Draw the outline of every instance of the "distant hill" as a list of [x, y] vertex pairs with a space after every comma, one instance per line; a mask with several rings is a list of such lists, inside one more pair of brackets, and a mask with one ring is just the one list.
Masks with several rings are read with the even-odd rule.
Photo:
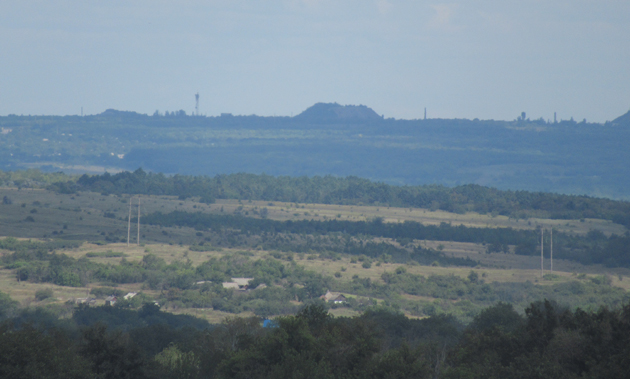
[[95, 172], [143, 169], [167, 174], [212, 175], [244, 172], [280, 176], [355, 176], [397, 185], [437, 184], [455, 186], [470, 183], [504, 189], [579, 194], [630, 200], [630, 150], [626, 147], [630, 136], [630, 113], [605, 124], [564, 120], [554, 123], [539, 120], [499, 121], [492, 120], [440, 119], [402, 120], [382, 117], [367, 106], [317, 103], [295, 117], [227, 116], [210, 117], [186, 115], [183, 110], [172, 112], [163, 111], [148, 115], [110, 109], [93, 116], [0, 116], [0, 169], [7, 171], [39, 167], [48, 172]]
[[612, 121], [611, 123], [614, 125], [619, 125], [630, 126], [630, 111], [628, 111], [628, 112], [621, 116], [620, 116]]
[[341, 105], [337, 103], [317, 103], [293, 118], [303, 121], [314, 122], [322, 122], [326, 123], [331, 122], [337, 122], [341, 121], [346, 122], [358, 122], [382, 120], [382, 117], [378, 115], [375, 111], [368, 107], [363, 105]]
[[95, 115], [98, 117], [109, 117], [128, 118], [147, 117], [147, 115], [145, 114], [141, 114], [134, 111], [123, 111], [112, 109], [108, 109], [103, 112], [99, 114]]

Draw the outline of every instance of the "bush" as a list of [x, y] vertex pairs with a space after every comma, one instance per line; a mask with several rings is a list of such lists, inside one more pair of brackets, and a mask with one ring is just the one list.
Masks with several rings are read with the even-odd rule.
[[10, 296], [0, 291], [0, 319], [12, 315], [13, 312], [17, 309], [18, 303], [10, 298]]
[[611, 285], [612, 281], [612, 280], [609, 276], [605, 275], [600, 275], [589, 279], [595, 284], [600, 285]]
[[36, 290], [35, 295], [36, 300], [40, 301], [44, 300], [53, 296], [53, 290], [49, 288], [47, 289]]

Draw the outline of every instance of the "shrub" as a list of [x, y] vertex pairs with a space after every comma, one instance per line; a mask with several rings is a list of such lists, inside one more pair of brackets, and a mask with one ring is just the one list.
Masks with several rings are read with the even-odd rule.
[[35, 292], [35, 296], [36, 300], [40, 301], [44, 300], [53, 296], [53, 290], [49, 288], [47, 289], [42, 289], [38, 290]]
[[610, 277], [606, 275], [600, 275], [592, 278], [590, 278], [591, 282], [592, 282], [598, 285], [611, 285], [612, 281]]

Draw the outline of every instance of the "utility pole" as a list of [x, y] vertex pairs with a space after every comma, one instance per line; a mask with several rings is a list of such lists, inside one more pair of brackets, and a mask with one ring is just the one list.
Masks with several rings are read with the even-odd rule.
[[139, 247], [140, 233], [140, 196], [138, 199], [138, 223], [137, 240], [137, 244]]
[[553, 274], [553, 228], [551, 228], [550, 233], [550, 248], [551, 266], [551, 271]]
[[130, 241], [130, 225], [131, 213], [131, 209], [132, 197], [130, 197], [129, 202], [129, 207], [128, 224], [128, 234], [127, 243], [127, 247], [129, 247]]
[[544, 229], [541, 228], [541, 279], [544, 275], [543, 264], [543, 243]]

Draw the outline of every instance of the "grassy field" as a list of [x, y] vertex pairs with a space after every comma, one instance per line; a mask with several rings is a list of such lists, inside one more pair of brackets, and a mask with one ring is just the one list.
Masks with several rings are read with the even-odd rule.
[[386, 222], [395, 222], [414, 221], [429, 225], [438, 225], [444, 222], [454, 225], [463, 225], [469, 227], [511, 227], [515, 229], [535, 229], [539, 226], [563, 232], [570, 232], [578, 234], [585, 234], [592, 230], [598, 230], [608, 235], [613, 233], [622, 234], [627, 230], [624, 226], [605, 220], [592, 219], [578, 220], [524, 219], [515, 219], [503, 216], [484, 215], [472, 212], [461, 214], [418, 208], [409, 208], [315, 204], [288, 203], [255, 201], [241, 202], [234, 200], [218, 200], [216, 204], [209, 206], [207, 211], [216, 212], [222, 208], [229, 214], [242, 206], [241, 212], [249, 212], [253, 214], [254, 209], [268, 208], [268, 218], [278, 220], [317, 220], [336, 219], [354, 221], [365, 221], [380, 217]]
[[[294, 254], [295, 262], [309, 270], [331, 277], [336, 273], [340, 274], [339, 281], [351, 281], [352, 277], [368, 278], [377, 283], [383, 283], [381, 276], [384, 272], [394, 272], [399, 266], [404, 266], [407, 272], [427, 277], [433, 275], [454, 275], [465, 278], [469, 275], [471, 268], [425, 266], [410, 264], [403, 265], [386, 263], [374, 264], [369, 268], [363, 268], [360, 262], [352, 263], [353, 257], [342, 255], [340, 260], [321, 259], [314, 255], [306, 254]], [[39, 306], [54, 303], [63, 303], [87, 296], [92, 288], [101, 286], [101, 283], [91, 283], [88, 287], [79, 288], [65, 287], [44, 283], [18, 282], [13, 271], [0, 268], [0, 290], [8, 294], [23, 306]], [[201, 252], [189, 251], [187, 246], [173, 246], [166, 244], [148, 244], [144, 246], [128, 245], [119, 243], [102, 246], [86, 243], [79, 248], [59, 252], [75, 258], [80, 258], [91, 252], [104, 252], [111, 251], [124, 253], [125, 259], [139, 261], [146, 254], [154, 254], [168, 262], [190, 259], [195, 266], [212, 257], [220, 257], [227, 254], [234, 254], [239, 249], [225, 249], [219, 252]], [[555, 271], [556, 277], [552, 280], [542, 279], [539, 269], [507, 269], [483, 267], [485, 268], [473, 268], [485, 282], [530, 282], [546, 285], [577, 280], [576, 272]], [[177, 314], [188, 314], [203, 318], [217, 323], [226, 317], [235, 315], [211, 309], [171, 308], [165, 310]], [[630, 277], [617, 274], [601, 268], [597, 274], [609, 274], [613, 285], [630, 291]], [[126, 292], [143, 292], [155, 298], [160, 292], [147, 289], [141, 284], [121, 284], [116, 288]], [[53, 289], [53, 298], [38, 302], [35, 298], [35, 292], [42, 289]], [[271, 252], [259, 250], [249, 250], [253, 259], [268, 258], [273, 259]], [[117, 264], [122, 258], [93, 257], [89, 259], [95, 262]], [[330, 311], [336, 315], [354, 315], [358, 312], [345, 308], [338, 308]], [[435, 301], [434, 298], [408, 295], [403, 296], [409, 300]], [[249, 312], [245, 312], [238, 315], [244, 317], [254, 315]], [[105, 303], [101, 298], [96, 304]], [[588, 274], [583, 279], [596, 275]], [[280, 261], [287, 265], [286, 261]]]
[[[80, 248], [59, 252], [78, 259], [89, 253], [119, 252], [124, 254], [124, 259], [138, 261], [151, 252], [168, 262], [190, 260], [195, 266], [211, 258], [231, 254], [241, 249], [226, 249], [208, 252], [189, 251], [189, 245], [200, 241], [199, 232], [191, 228], [170, 228], [147, 225], [142, 225], [140, 233], [140, 245], [136, 245], [137, 233], [136, 224], [131, 227], [131, 244], [127, 246], [127, 220], [129, 209], [129, 197], [107, 196], [95, 193], [85, 193], [70, 195], [58, 194], [43, 190], [20, 190], [13, 188], [0, 188], [0, 198], [7, 197], [13, 203], [0, 205], [0, 235], [34, 239], [55, 238], [86, 240], [99, 243], [84, 243]], [[604, 220], [566, 220], [512, 219], [502, 216], [483, 215], [474, 213], [460, 214], [420, 209], [249, 201], [220, 200], [213, 204], [203, 204], [190, 200], [185, 201], [165, 196], [141, 196], [141, 213], [181, 211], [226, 214], [238, 212], [247, 216], [253, 216], [263, 208], [267, 208], [267, 217], [274, 220], [322, 220], [335, 219], [355, 221], [373, 219], [380, 216], [386, 222], [416, 221], [425, 224], [439, 224], [443, 222], [474, 227], [508, 227], [532, 230], [538, 226], [551, 227], [559, 231], [584, 234], [591, 230], [599, 230], [607, 235], [625, 233], [627, 228]], [[614, 286], [630, 291], [630, 269], [611, 269], [596, 265], [586, 266], [570, 261], [554, 260], [554, 272], [557, 276], [551, 281], [541, 279], [540, 257], [509, 254], [487, 254], [485, 246], [473, 243], [415, 240], [414, 244], [444, 252], [447, 256], [469, 258], [479, 262], [480, 266], [473, 268], [485, 282], [531, 282], [543, 285], [576, 280], [577, 274], [598, 275], [609, 275]], [[62, 287], [44, 283], [17, 282], [14, 272], [0, 268], [0, 289], [25, 306], [40, 306], [53, 302], [62, 303], [86, 297], [91, 288], [101, 285], [96, 282], [85, 288]], [[352, 263], [353, 257], [341, 254], [339, 260], [321, 259], [317, 254], [294, 254], [296, 263], [308, 269], [327, 276], [340, 275], [338, 280], [350, 282], [355, 275], [381, 284], [381, 274], [394, 271], [402, 264], [380, 263], [364, 269], [360, 262]], [[427, 266], [405, 264], [407, 272], [420, 275], [454, 275], [464, 278], [469, 275], [472, 268]], [[168, 309], [174, 313], [185, 313], [205, 318], [213, 322], [219, 321], [229, 314], [209, 309], [180, 309]], [[156, 297], [159, 293], [143, 288], [141, 283], [118, 286], [123, 291], [136, 292], [141, 291]], [[35, 291], [47, 288], [53, 289], [53, 298], [39, 302], [35, 300]], [[123, 257], [108, 258], [96, 256], [89, 259], [95, 262], [118, 264]], [[254, 259], [270, 257], [272, 252], [248, 248]], [[352, 315], [357, 313], [345, 307], [331, 310], [335, 315]], [[137, 197], [133, 197], [133, 216], [137, 215]], [[375, 239], [396, 245], [397, 242], [387, 239]], [[411, 299], [432, 302], [433, 298]], [[549, 269], [551, 263], [546, 259], [544, 268]], [[104, 244], [105, 240], [115, 240], [120, 242]]]
[[[159, 211], [165, 213], [176, 211], [231, 214], [237, 211], [247, 216], [256, 217], [254, 212], [266, 208], [270, 220], [317, 220], [336, 219], [354, 221], [363, 221], [381, 217], [386, 222], [416, 221], [429, 225], [438, 225], [443, 222], [472, 227], [510, 227], [518, 229], [534, 229], [539, 226], [547, 228], [553, 227], [556, 231], [585, 234], [591, 230], [597, 230], [609, 235], [613, 233], [622, 234], [628, 230], [623, 226], [606, 220], [589, 219], [581, 220], [520, 219], [472, 213], [460, 214], [416, 208], [407, 208], [288, 203], [253, 201], [219, 200], [213, 204], [202, 204], [192, 200], [180, 200], [171, 196], [141, 196], [141, 215]], [[129, 197], [105, 196], [95, 193], [82, 193], [78, 195], [59, 194], [44, 190], [20, 190], [12, 188], [0, 188], [0, 197], [7, 197], [14, 203], [10, 205], [0, 205], [0, 235], [33, 238], [43, 238], [55, 236], [62, 232], [65, 239], [93, 239], [111, 235], [127, 240], [127, 220], [129, 213]], [[165, 238], [158, 227], [142, 226], [141, 240], [156, 242], [169, 242], [172, 238]], [[185, 242], [190, 241], [191, 235], [182, 230], [176, 234]], [[137, 197], [133, 198], [132, 218], [137, 216]], [[138, 237], [133, 227], [132, 240]], [[26, 221], [29, 216], [33, 222]]]

